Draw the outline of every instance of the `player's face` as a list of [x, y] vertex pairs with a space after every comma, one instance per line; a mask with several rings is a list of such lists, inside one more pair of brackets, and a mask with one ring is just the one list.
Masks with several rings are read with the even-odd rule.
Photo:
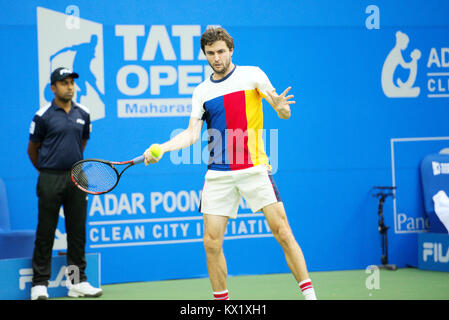
[[67, 78], [61, 81], [56, 81], [54, 85], [52, 85], [52, 90], [54, 93], [56, 98], [62, 101], [67, 102], [72, 100], [75, 92], [75, 84], [73, 78]]
[[232, 59], [233, 50], [228, 48], [225, 42], [221, 40], [215, 42], [211, 45], [205, 45], [204, 49], [205, 53], [207, 59], [209, 64], [216, 74], [223, 76], [227, 74], [230, 70], [229, 69]]

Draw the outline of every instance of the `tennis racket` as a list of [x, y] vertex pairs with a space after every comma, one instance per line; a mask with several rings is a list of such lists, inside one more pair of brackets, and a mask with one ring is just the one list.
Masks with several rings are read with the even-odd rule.
[[[98, 159], [87, 159], [76, 162], [72, 167], [71, 172], [71, 178], [73, 182], [78, 188], [87, 193], [97, 195], [109, 192], [115, 188], [125, 170], [132, 166], [144, 162], [144, 156], [142, 155], [131, 160], [122, 162], [114, 162]], [[128, 165], [119, 173], [115, 165]]]

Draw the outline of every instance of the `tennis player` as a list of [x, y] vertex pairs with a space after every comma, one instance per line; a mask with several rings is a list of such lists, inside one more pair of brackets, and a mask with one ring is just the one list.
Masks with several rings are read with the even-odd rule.
[[149, 147], [144, 153], [146, 165], [158, 162], [165, 152], [173, 151], [190, 146], [199, 139], [204, 121], [206, 121], [209, 134], [209, 145], [210, 157], [200, 204], [200, 210], [203, 214], [205, 228], [204, 239], [208, 271], [214, 298], [218, 300], [228, 300], [229, 296], [226, 283], [227, 273], [227, 266], [222, 247], [225, 232], [229, 218], [236, 218], [241, 195], [245, 198], [253, 212], [262, 211], [276, 240], [280, 243], [285, 255], [287, 263], [299, 286], [306, 300], [315, 300], [316, 296], [307, 269], [303, 253], [294, 236], [289, 225], [284, 207], [277, 188], [271, 175], [269, 161], [264, 149], [262, 137], [263, 123], [262, 98], [266, 99], [281, 119], [287, 119], [291, 116], [290, 104], [294, 103], [292, 95], [287, 95], [291, 87], [278, 95], [264, 72], [259, 67], [245, 66], [236, 66], [232, 61], [234, 46], [233, 39], [224, 28], [208, 28], [201, 38], [201, 47], [213, 71], [211, 76], [195, 88], [192, 99], [192, 110], [188, 128], [170, 140], [161, 145], [162, 152], [158, 159], [152, 156]]

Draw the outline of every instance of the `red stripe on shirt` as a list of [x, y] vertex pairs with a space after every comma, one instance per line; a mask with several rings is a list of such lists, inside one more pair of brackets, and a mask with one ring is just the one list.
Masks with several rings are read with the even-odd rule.
[[227, 152], [231, 170], [237, 170], [252, 167], [253, 165], [249, 154], [248, 145], [247, 119], [246, 114], [246, 102], [245, 91], [240, 91], [229, 94], [223, 96], [228, 133], [228, 139], [227, 141], [228, 145]]

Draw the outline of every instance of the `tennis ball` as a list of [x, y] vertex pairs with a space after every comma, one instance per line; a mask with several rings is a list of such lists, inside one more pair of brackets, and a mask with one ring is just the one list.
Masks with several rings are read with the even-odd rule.
[[152, 144], [150, 147], [150, 151], [151, 155], [155, 158], [159, 158], [160, 157], [162, 153], [161, 146], [158, 144]]

